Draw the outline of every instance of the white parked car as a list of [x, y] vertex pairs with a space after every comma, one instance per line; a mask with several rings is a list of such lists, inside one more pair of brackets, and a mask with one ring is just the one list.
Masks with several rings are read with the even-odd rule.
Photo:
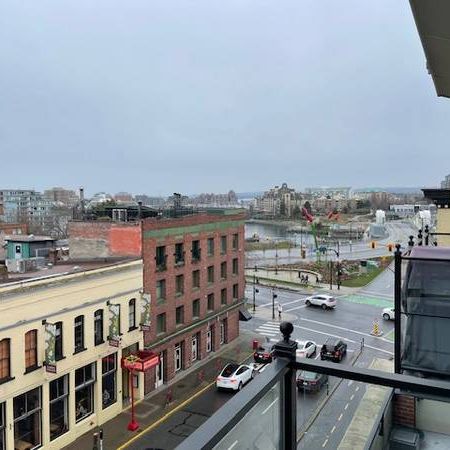
[[255, 374], [253, 367], [246, 365], [241, 365], [230, 363], [225, 366], [219, 375], [216, 380], [216, 387], [219, 389], [226, 389], [238, 391], [242, 389], [243, 386], [253, 378], [254, 378]]
[[297, 340], [298, 347], [296, 351], [296, 357], [301, 358], [305, 357], [308, 358], [312, 357], [316, 352], [317, 347], [315, 342], [311, 341], [301, 341]]
[[314, 295], [306, 298], [305, 302], [306, 306], [312, 306], [310, 305], [320, 306], [323, 310], [328, 309], [335, 308], [336, 306], [336, 298], [332, 296], [328, 295], [324, 295], [320, 294], [321, 295]]
[[389, 308], [384, 308], [382, 312], [382, 316], [384, 320], [394, 320], [394, 308], [388, 307]]

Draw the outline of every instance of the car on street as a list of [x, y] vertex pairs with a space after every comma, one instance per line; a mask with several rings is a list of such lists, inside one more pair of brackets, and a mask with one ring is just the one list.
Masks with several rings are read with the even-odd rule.
[[273, 345], [270, 349], [267, 345], [260, 345], [255, 351], [253, 355], [254, 359], [255, 362], [264, 364], [271, 363], [273, 359]]
[[298, 340], [296, 341], [298, 346], [296, 352], [296, 357], [298, 358], [302, 358], [304, 357], [309, 358], [313, 357], [316, 353], [316, 351], [317, 347], [315, 342], [311, 341], [302, 341]]
[[241, 365], [232, 363], [228, 363], [223, 369], [220, 373], [216, 380], [216, 387], [219, 389], [224, 389], [229, 390], [240, 391], [245, 384], [255, 377], [255, 371], [252, 366], [246, 365]]
[[305, 371], [301, 371], [297, 377], [297, 384], [298, 390], [302, 390], [310, 392], [315, 392], [319, 391], [324, 384], [328, 383], [328, 375], [313, 372]]
[[318, 306], [325, 310], [335, 308], [337, 303], [335, 297], [328, 295], [322, 294], [318, 294], [320, 295], [315, 295], [307, 297], [305, 300], [305, 305], [308, 306]]
[[382, 314], [383, 319], [387, 321], [390, 320], [394, 320], [394, 316], [395, 316], [394, 312], [394, 308], [390, 307], [383, 309]]
[[322, 346], [320, 353], [321, 360], [330, 360], [336, 362], [340, 362], [346, 354], [347, 350], [347, 344], [343, 340], [335, 338], [327, 338], [326, 342]]

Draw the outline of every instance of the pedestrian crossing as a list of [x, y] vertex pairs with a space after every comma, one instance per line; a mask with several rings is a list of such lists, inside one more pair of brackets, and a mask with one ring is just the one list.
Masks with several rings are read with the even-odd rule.
[[[270, 338], [271, 342], [273, 338], [274, 342], [278, 341], [281, 336], [280, 327], [279, 329], [280, 324], [275, 322], [266, 322], [257, 328], [256, 327], [256, 332], [261, 335], [267, 337], [265, 338]], [[275, 337], [279, 337], [276, 340]]]

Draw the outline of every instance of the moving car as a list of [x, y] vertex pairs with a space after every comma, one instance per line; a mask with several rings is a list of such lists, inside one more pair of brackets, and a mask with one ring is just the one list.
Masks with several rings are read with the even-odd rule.
[[388, 307], [390, 308], [384, 308], [382, 312], [382, 316], [384, 320], [394, 320], [394, 308]]
[[300, 358], [304, 357], [309, 358], [313, 356], [316, 352], [317, 347], [315, 342], [311, 341], [301, 341], [297, 340], [298, 347], [296, 353], [296, 357]]
[[326, 342], [323, 345], [320, 352], [321, 360], [330, 360], [336, 362], [341, 362], [347, 351], [347, 344], [340, 339], [332, 338], [327, 338]]
[[225, 389], [238, 391], [242, 389], [242, 387], [254, 377], [255, 373], [254, 369], [250, 366], [246, 365], [241, 365], [229, 363], [223, 369], [219, 375], [216, 380], [216, 387], [219, 389]]
[[328, 375], [313, 372], [305, 371], [301, 371], [297, 377], [297, 385], [298, 389], [311, 392], [315, 392], [319, 391], [324, 384], [328, 383]]
[[306, 306], [312, 306], [310, 305], [319, 306], [324, 310], [334, 308], [336, 307], [336, 298], [332, 296], [328, 295], [324, 295], [320, 294], [321, 295], [314, 295], [306, 298], [305, 303]]
[[254, 357], [254, 361], [257, 363], [261, 363], [265, 364], [267, 363], [271, 363], [273, 359], [273, 350], [271, 347], [270, 349], [266, 346], [260, 345], [255, 351], [253, 355]]

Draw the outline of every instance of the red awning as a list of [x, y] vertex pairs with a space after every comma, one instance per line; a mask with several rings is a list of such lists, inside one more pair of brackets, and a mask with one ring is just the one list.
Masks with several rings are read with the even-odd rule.
[[126, 369], [140, 372], [144, 372], [153, 367], [157, 366], [159, 363], [159, 355], [151, 351], [147, 350], [140, 350], [126, 357], [122, 357], [121, 363], [121, 367]]

